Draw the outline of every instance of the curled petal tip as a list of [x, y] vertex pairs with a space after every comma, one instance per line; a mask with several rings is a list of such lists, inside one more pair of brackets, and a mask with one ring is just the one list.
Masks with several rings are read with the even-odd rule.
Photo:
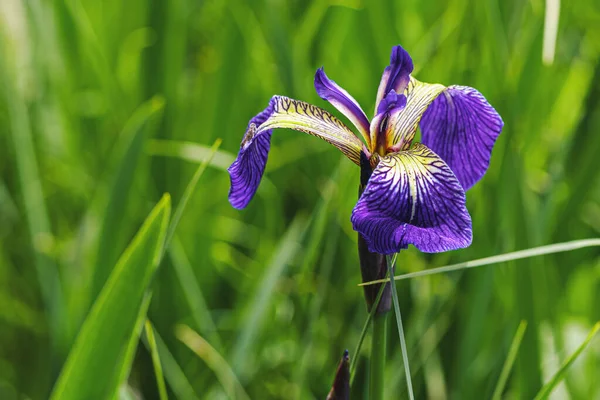
[[325, 74], [324, 70], [324, 66], [320, 66], [315, 73], [314, 82], [316, 86], [318, 82], [320, 84], [321, 84], [323, 79], [323, 75]]
[[246, 136], [235, 161], [228, 169], [230, 177], [230, 189], [228, 197], [231, 205], [237, 209], [242, 209], [246, 207], [254, 196], [257, 190], [264, 171], [268, 156], [268, 152], [270, 148], [271, 134], [271, 130], [262, 132], [258, 135], [250, 137]]
[[392, 46], [392, 50], [390, 56], [390, 64], [395, 65], [401, 64], [405, 64], [405, 69], [410, 73], [414, 68], [413, 64], [412, 59], [407, 51], [400, 45]]
[[377, 95], [377, 107], [382, 100], [391, 90], [395, 90], [398, 93], [403, 93], [407, 86], [410, 79], [410, 75], [414, 68], [412, 59], [406, 50], [398, 45], [392, 48], [390, 59], [390, 64], [385, 69], [383, 73]]
[[242, 209], [246, 207], [254, 196], [257, 190], [266, 166], [272, 133], [272, 129], [261, 130], [260, 128], [274, 112], [274, 106], [276, 97], [273, 97], [266, 108], [249, 121], [248, 126], [241, 143], [237, 158], [228, 169], [230, 177], [230, 188], [228, 196], [229, 201], [232, 206], [237, 209]]

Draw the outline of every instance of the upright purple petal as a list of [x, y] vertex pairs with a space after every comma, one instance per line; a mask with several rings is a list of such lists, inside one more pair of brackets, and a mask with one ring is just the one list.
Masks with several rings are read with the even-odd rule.
[[500, 116], [496, 111], [487, 101], [482, 94], [475, 89], [463, 86], [450, 86], [436, 98], [425, 112], [421, 120], [422, 142], [439, 155], [451, 168], [465, 190], [471, 188], [486, 172], [490, 162], [491, 152], [495, 142], [503, 127], [503, 122]]
[[407, 103], [407, 99], [405, 95], [396, 93], [395, 89], [391, 89], [386, 95], [378, 105], [376, 115], [388, 113], [393, 113], [399, 111], [405, 107]]
[[371, 121], [370, 128], [371, 146], [370, 151], [373, 153], [378, 152], [382, 154], [388, 153], [388, 150], [393, 144], [392, 140], [393, 136], [388, 133], [389, 122], [394, 120], [396, 115], [400, 114], [402, 110], [406, 107], [407, 101], [407, 97], [402, 94], [397, 94], [393, 88], [381, 101], [378, 106], [375, 117]]
[[255, 194], [262, 177], [266, 164], [270, 147], [272, 129], [265, 130], [257, 134], [257, 130], [270, 116], [273, 112], [274, 101], [272, 99], [266, 109], [250, 120], [236, 160], [228, 169], [231, 185], [229, 193], [229, 201], [234, 208], [241, 209], [245, 208], [249, 203]]
[[386, 254], [395, 253], [411, 244], [424, 252], [439, 252], [463, 248], [470, 245], [472, 238], [471, 218], [466, 208], [464, 190], [446, 163], [428, 148], [417, 142], [410, 150], [392, 154], [382, 158], [372, 175], [363, 194], [354, 209], [351, 218], [354, 229], [363, 235], [371, 252]]
[[319, 96], [323, 99], [328, 101], [350, 120], [357, 128], [368, 142], [369, 123], [368, 119], [358, 103], [349, 93], [327, 77], [323, 68], [319, 68], [315, 74], [314, 83], [315, 88]]
[[386, 67], [383, 73], [378, 90], [376, 102], [376, 109], [377, 109], [381, 100], [393, 89], [397, 93], [402, 94], [407, 87], [413, 67], [413, 62], [408, 52], [398, 45], [392, 48], [390, 59], [390, 65]]

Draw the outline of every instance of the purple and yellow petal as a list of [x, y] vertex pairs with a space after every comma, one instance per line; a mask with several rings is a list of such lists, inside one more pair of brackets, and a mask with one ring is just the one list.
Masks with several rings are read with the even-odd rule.
[[231, 184], [229, 195], [230, 203], [236, 208], [245, 208], [256, 192], [264, 171], [267, 160], [272, 130], [276, 128], [286, 128], [304, 132], [320, 138], [334, 145], [351, 160], [360, 166], [360, 157], [363, 145], [361, 141], [338, 119], [326, 111], [310, 104], [281, 96], [274, 96], [266, 109], [251, 120], [241, 143], [237, 158], [228, 170], [230, 174]]
[[370, 149], [371, 153], [378, 153], [382, 155], [387, 154], [388, 150], [392, 145], [391, 136], [386, 134], [391, 116], [397, 114], [406, 106], [407, 100], [406, 96], [402, 94], [398, 94], [392, 89], [379, 103], [376, 115], [371, 122], [370, 127], [371, 146]]
[[471, 218], [466, 208], [464, 190], [451, 170], [444, 161], [424, 145], [417, 143], [409, 150], [392, 154], [382, 158], [370, 178], [366, 188], [354, 209], [351, 218], [354, 229], [361, 233], [367, 242], [370, 251], [383, 254], [389, 254], [397, 252], [411, 244], [424, 252], [441, 252], [470, 246], [472, 238]]
[[380, 103], [391, 90], [393, 90], [397, 93], [403, 93], [408, 85], [411, 73], [413, 69], [413, 62], [408, 52], [398, 45], [393, 47], [390, 58], [390, 64], [384, 69], [377, 94], [375, 110], [378, 110]]
[[475, 89], [463, 86], [450, 86], [437, 97], [424, 114], [421, 122], [422, 142], [439, 155], [451, 168], [465, 190], [471, 188], [486, 172], [490, 162], [492, 148], [503, 127], [503, 122], [500, 116], [496, 111], [487, 101], [482, 94]]
[[285, 128], [300, 131], [320, 138], [333, 145], [337, 148], [356, 164], [360, 166], [360, 154], [362, 150], [363, 144], [347, 126], [337, 118], [325, 110], [308, 103], [282, 96], [274, 96], [271, 101], [273, 107], [273, 111], [269, 118], [259, 127], [258, 131], [267, 130], [278, 128]]
[[435, 99], [445, 88], [442, 84], [430, 84], [421, 82], [410, 76], [410, 81], [405, 92], [407, 99], [406, 105], [400, 112], [392, 113], [389, 118], [386, 135], [388, 137], [387, 141], [391, 143], [394, 151], [401, 151], [409, 148], [415, 135], [419, 123], [424, 113], [429, 106]]
[[315, 88], [319, 96], [330, 103], [350, 120], [356, 127], [368, 143], [369, 139], [368, 133], [369, 129], [369, 123], [368, 119], [358, 103], [349, 93], [338, 85], [332, 80], [328, 78], [323, 69], [319, 68], [315, 74], [314, 83]]

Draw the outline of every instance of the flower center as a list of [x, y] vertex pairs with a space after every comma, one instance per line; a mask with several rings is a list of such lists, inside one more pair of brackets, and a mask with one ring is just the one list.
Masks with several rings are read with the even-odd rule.
[[376, 151], [379, 155], [383, 156], [387, 154], [387, 146], [388, 148], [386, 133], [388, 128], [389, 118], [390, 117], [389, 112], [386, 112], [379, 125], [378, 130], [377, 136]]

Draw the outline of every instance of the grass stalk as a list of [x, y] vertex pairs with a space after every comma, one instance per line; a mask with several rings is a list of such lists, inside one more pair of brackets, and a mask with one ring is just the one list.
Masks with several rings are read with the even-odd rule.
[[492, 396], [492, 400], [501, 400], [502, 394], [514, 363], [527, 326], [527, 321], [522, 320], [518, 327], [511, 345], [509, 351], [507, 358], [504, 364], [496, 387]]
[[[552, 244], [493, 256], [450, 265], [395, 276], [394, 280], [412, 279], [413, 278], [461, 270], [511, 261], [551, 254], [565, 252], [590, 247], [595, 247], [600, 246], [600, 238], [592, 238]], [[387, 282], [390, 278], [386, 278], [358, 284], [358, 286], [362, 286], [378, 284]]]
[[373, 330], [371, 351], [370, 378], [370, 384], [369, 388], [371, 400], [380, 400], [385, 398], [384, 382], [385, 374], [386, 339], [387, 317], [388, 313], [381, 314], [375, 314], [373, 321]]
[[382, 296], [385, 286], [382, 285], [379, 291], [373, 306], [368, 315], [363, 327], [353, 355], [351, 358], [350, 372], [351, 376], [351, 385], [354, 379], [357, 361], [359, 357], [363, 342], [372, 320], [376, 312], [377, 307]]
[[[407, 386], [408, 395], [410, 400], [414, 400], [414, 397], [410, 369], [406, 343], [398, 297], [394, 279], [390, 279], [391, 285], [392, 297], [395, 314], [396, 315], [397, 327], [400, 341]], [[387, 256], [388, 268], [388, 272], [389, 276], [393, 276], [397, 253], [391, 257]]]

